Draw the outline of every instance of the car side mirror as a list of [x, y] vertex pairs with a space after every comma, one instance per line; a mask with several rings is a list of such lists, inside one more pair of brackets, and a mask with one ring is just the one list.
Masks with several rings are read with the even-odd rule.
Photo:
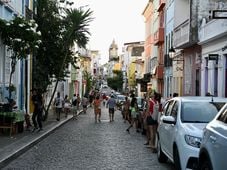
[[162, 121], [164, 122], [162, 123], [172, 124], [176, 124], [176, 119], [172, 116], [163, 116]]

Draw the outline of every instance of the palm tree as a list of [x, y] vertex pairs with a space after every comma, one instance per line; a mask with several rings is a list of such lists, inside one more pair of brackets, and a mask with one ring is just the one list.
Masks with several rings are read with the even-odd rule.
[[85, 47], [89, 40], [89, 37], [90, 33], [88, 28], [89, 24], [93, 19], [91, 16], [93, 12], [89, 9], [85, 11], [80, 8], [77, 9], [65, 9], [65, 12], [66, 16], [62, 18], [63, 24], [63, 30], [65, 30], [63, 34], [62, 39], [64, 44], [64, 48], [66, 48], [62, 50], [65, 51], [65, 55], [64, 55], [61, 67], [59, 71], [59, 74], [55, 77], [57, 78], [53, 93], [46, 111], [46, 116], [44, 117], [47, 117], [48, 111], [50, 107], [52, 101], [57, 88], [58, 82], [61, 80], [57, 77], [60, 76], [64, 70], [68, 65], [70, 61], [72, 63], [71, 64], [75, 65], [75, 60], [71, 57], [74, 57], [68, 53], [70, 53], [70, 49], [74, 44], [75, 43], [80, 47]]

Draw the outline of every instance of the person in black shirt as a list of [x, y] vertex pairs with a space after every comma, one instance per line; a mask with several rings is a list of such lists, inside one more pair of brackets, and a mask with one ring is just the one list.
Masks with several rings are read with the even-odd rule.
[[[32, 116], [32, 120], [33, 122], [34, 128], [32, 132], [34, 132], [36, 130], [40, 131], [43, 130], [42, 127], [42, 113], [43, 101], [41, 93], [35, 89], [33, 90], [32, 101], [34, 105], [34, 111]], [[37, 124], [38, 122], [39, 129], [38, 129]]]

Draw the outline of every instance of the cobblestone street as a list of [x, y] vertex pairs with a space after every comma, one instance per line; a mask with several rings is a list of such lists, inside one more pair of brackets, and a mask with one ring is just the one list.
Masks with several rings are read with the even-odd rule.
[[110, 123], [108, 117], [107, 109], [102, 107], [102, 114], [101, 123], [95, 123], [94, 118], [93, 111], [90, 107], [87, 114], [81, 114], [78, 118], [78, 120], [72, 120], [67, 123], [36, 145], [6, 166], [4, 170], [16, 169], [20, 170], [40, 169], [44, 170], [49, 169], [104, 169], [118, 169], [153, 170], [173, 170], [172, 164], [159, 164], [157, 160], [157, 155], [151, 152], [151, 150], [144, 145], [145, 141], [145, 137], [140, 133], [136, 133], [135, 129], [131, 128], [131, 132], [129, 135], [126, 131], [128, 124], [124, 123], [120, 112], [116, 110], [115, 117], [115, 121]]

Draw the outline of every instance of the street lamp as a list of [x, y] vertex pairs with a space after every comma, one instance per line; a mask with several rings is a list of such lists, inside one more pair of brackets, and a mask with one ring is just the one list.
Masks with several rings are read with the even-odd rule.
[[171, 60], [172, 58], [172, 61], [184, 61], [184, 59], [181, 59], [182, 55], [181, 56], [179, 60], [178, 57], [179, 59], [178, 55], [176, 55], [177, 57], [176, 58], [178, 59], [173, 59], [175, 58], [175, 54], [176, 52], [174, 48], [172, 46], [169, 50], [169, 56]]
[[175, 50], [172, 46], [169, 50], [169, 56], [172, 60], [174, 58], [175, 52]]

